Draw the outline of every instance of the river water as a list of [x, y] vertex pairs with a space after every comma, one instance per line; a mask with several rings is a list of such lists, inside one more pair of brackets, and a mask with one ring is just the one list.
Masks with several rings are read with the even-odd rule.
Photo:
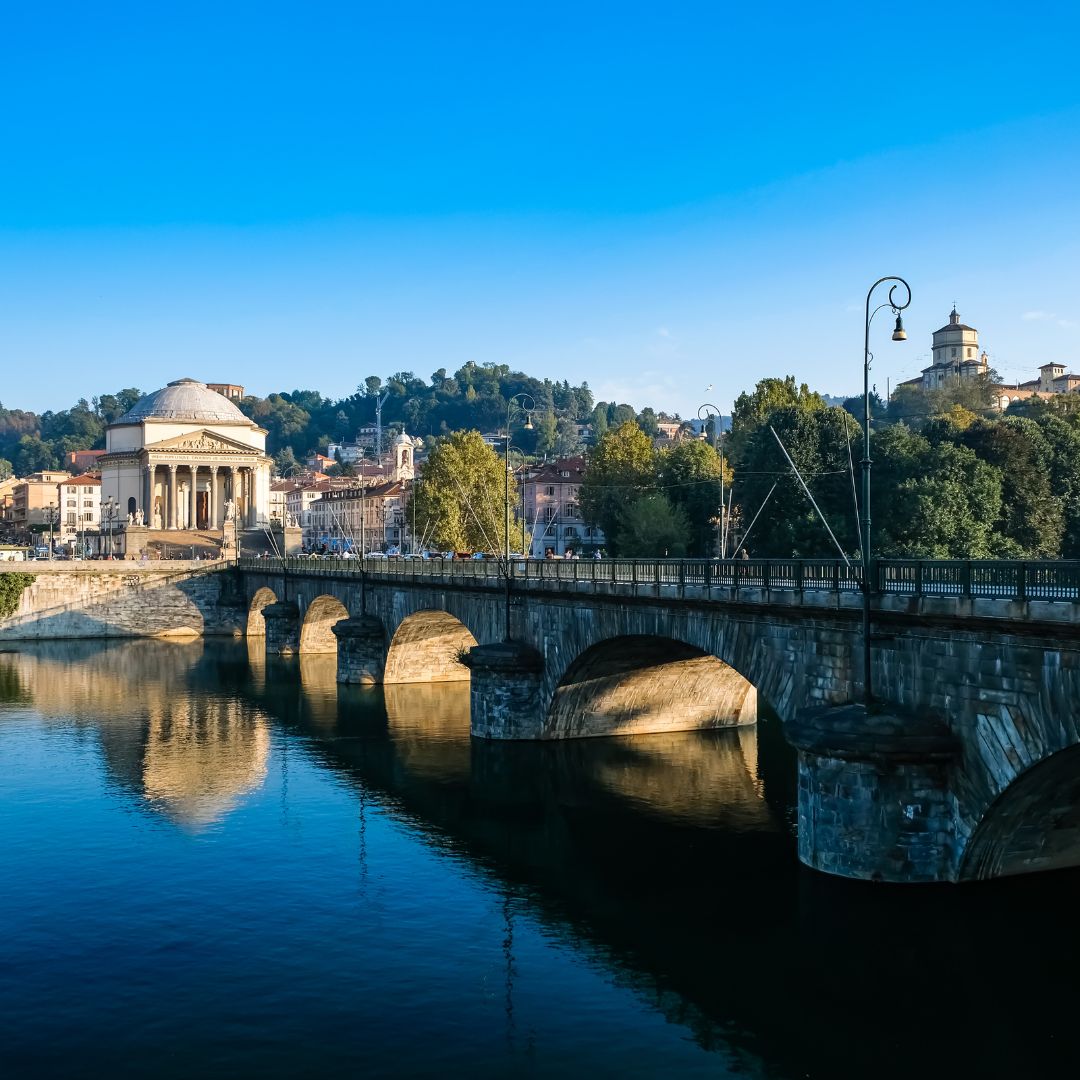
[[0, 654], [0, 1067], [4, 1076], [276, 1077], [325, 1075], [461, 1076], [1020, 1077], [1077, 1075], [1080, 996], [1080, 874], [1067, 873], [970, 886], [893, 888], [825, 879], [797, 866], [793, 835], [794, 759], [768, 715], [754, 729], [582, 741], [560, 745], [490, 744], [468, 738], [468, 689], [445, 687], [338, 688], [331, 657], [266, 662], [260, 643], [43, 643]]

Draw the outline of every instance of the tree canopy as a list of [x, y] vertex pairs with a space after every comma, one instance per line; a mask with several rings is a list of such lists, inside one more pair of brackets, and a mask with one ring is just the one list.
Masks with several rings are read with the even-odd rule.
[[[415, 516], [415, 532], [427, 546], [456, 551], [484, 551], [498, 554], [505, 551], [507, 490], [511, 509], [516, 506], [517, 487], [515, 479], [507, 474], [503, 461], [476, 431], [465, 431], [440, 438], [418, 472], [407, 513]], [[511, 521], [510, 548], [516, 551], [521, 543], [520, 536]]]

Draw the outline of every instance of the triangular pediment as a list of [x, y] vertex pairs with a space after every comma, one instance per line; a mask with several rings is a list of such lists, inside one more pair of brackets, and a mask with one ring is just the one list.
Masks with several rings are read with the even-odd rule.
[[240, 452], [248, 454], [258, 454], [262, 452], [256, 448], [228, 438], [206, 429], [193, 431], [158, 442], [145, 445], [144, 450], [165, 451], [171, 450], [210, 453], [221, 453]]

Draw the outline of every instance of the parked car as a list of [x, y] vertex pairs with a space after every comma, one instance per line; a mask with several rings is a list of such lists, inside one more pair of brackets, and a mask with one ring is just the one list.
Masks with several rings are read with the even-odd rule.
[[368, 552], [365, 557], [367, 559], [373, 559], [386, 560], [389, 556], [383, 552]]

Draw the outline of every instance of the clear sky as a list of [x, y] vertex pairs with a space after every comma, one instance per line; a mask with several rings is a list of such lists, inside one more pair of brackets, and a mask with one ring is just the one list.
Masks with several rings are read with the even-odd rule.
[[133, 384], [147, 391], [181, 376], [242, 383], [255, 394], [302, 387], [345, 396], [366, 375], [498, 361], [540, 376], [589, 381], [597, 397], [691, 413], [706, 399], [723, 406], [762, 376], [792, 374], [825, 392], [852, 393], [861, 385], [863, 295], [877, 276], [903, 274], [915, 292], [904, 346], [875, 323], [875, 381], [915, 376], [954, 300], [1004, 376], [1026, 378], [1051, 357], [1080, 369], [1080, 71], [1075, 56], [1080, 17], [1074, 4], [758, 5], [678, 2], [411, 3], [61, 2], [4, 6], [0, 69], [0, 402], [40, 410]]

